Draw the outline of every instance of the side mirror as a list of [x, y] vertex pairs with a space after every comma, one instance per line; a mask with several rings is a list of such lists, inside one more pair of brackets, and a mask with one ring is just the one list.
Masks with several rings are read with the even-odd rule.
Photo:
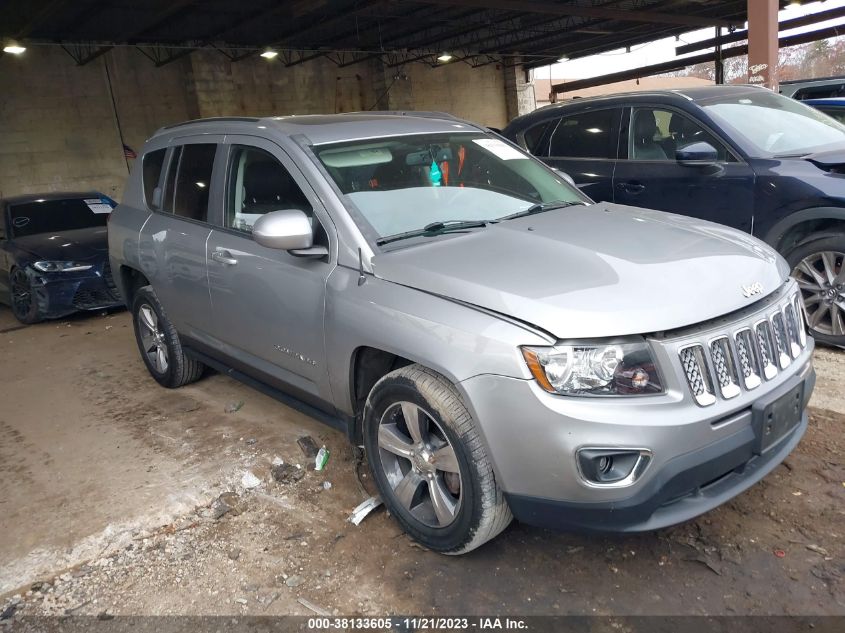
[[718, 151], [711, 144], [702, 141], [691, 144], [676, 150], [675, 156], [676, 160], [680, 163], [709, 164], [717, 162], [718, 158]]
[[555, 173], [569, 184], [574, 187], [578, 187], [577, 186], [573, 178], [567, 173], [557, 168], [551, 168]]
[[252, 234], [254, 239], [258, 244], [270, 248], [288, 251], [297, 256], [325, 256], [328, 252], [326, 248], [318, 246], [313, 246], [313, 227], [307, 215], [299, 209], [287, 209], [271, 212], [263, 215], [254, 222]]

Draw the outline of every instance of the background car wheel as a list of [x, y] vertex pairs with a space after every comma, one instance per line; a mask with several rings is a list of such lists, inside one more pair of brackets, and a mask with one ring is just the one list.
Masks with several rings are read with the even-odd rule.
[[810, 332], [818, 341], [839, 346], [845, 346], [845, 236], [810, 237], [802, 242], [787, 255], [787, 259], [792, 269], [792, 276], [796, 278], [801, 289], [807, 312], [807, 319]]
[[27, 324], [32, 324], [41, 321], [38, 311], [37, 300], [32, 290], [30, 278], [23, 269], [17, 268], [12, 271], [10, 278], [10, 303], [14, 316], [21, 322]]
[[142, 358], [150, 373], [161, 385], [170, 388], [176, 388], [195, 381], [202, 375], [204, 368], [202, 363], [187, 356], [182, 349], [178, 334], [172, 324], [167, 318], [151, 286], [144, 286], [136, 291], [132, 304], [133, 323], [136, 339]]
[[373, 388], [366, 403], [364, 415], [364, 442], [371, 469], [386, 506], [408, 534], [430, 549], [447, 554], [460, 554], [473, 550], [497, 535], [511, 522], [512, 515], [499, 487], [474, 422], [455, 389], [443, 376], [418, 365], [410, 365], [387, 374]]

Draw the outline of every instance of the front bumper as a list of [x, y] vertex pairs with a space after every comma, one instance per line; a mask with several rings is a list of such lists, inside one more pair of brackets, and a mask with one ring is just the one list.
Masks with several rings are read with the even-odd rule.
[[27, 273], [30, 277], [31, 288], [38, 307], [38, 315], [42, 318], [59, 318], [75, 312], [111, 308], [124, 305], [112, 279], [108, 263], [103, 262], [86, 271], [72, 272], [41, 273], [27, 267]]
[[[797, 445], [807, 428], [806, 406], [815, 385], [815, 373], [809, 358], [813, 350], [810, 344], [795, 371], [778, 376], [765, 392], [736, 403], [740, 407], [726, 413], [723, 409], [708, 410], [691, 405], [685, 397], [673, 403], [673, 394], [631, 402], [556, 397], [543, 392], [531, 381], [494, 376], [478, 376], [459, 384], [480, 427], [498, 478], [515, 518], [526, 523], [549, 528], [625, 532], [653, 530], [688, 520], [720, 505], [753, 485], [777, 466]], [[598, 488], [588, 485], [578, 474], [574, 456], [577, 448], [590, 445], [649, 448], [655, 454], [652, 462], [637, 483], [625, 488]], [[804, 382], [801, 422], [762, 454], [757, 454], [758, 434], [752, 422], [752, 406], [757, 398], [785, 393]]]

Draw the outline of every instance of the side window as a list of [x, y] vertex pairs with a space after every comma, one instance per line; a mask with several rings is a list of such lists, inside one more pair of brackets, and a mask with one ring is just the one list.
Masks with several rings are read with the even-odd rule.
[[845, 123], [845, 108], [819, 108], [819, 110], [841, 123]]
[[554, 119], [546, 121], [528, 129], [523, 136], [526, 149], [533, 155], [544, 157], [549, 155], [548, 151], [549, 147], [549, 135], [558, 119]]
[[718, 160], [725, 162], [731, 160], [731, 155], [723, 144], [696, 122], [687, 116], [673, 111], [657, 108], [635, 108], [633, 112], [628, 143], [628, 156], [633, 160], [674, 161], [676, 151], [694, 143], [705, 142], [717, 149]]
[[277, 159], [267, 152], [258, 148], [243, 146], [233, 146], [231, 151], [228, 172], [224, 221], [226, 227], [250, 233], [255, 222], [260, 216], [273, 211], [288, 209], [299, 209], [305, 212], [309, 217], [313, 215], [313, 210], [305, 195], [287, 170]]
[[216, 148], [216, 144], [189, 144], [174, 149], [167, 177], [165, 189], [165, 202], [162, 206], [163, 210], [178, 216], [206, 222], [208, 211], [209, 191]]
[[617, 140], [614, 124], [618, 121], [619, 109], [604, 109], [606, 110], [589, 111], [571, 115], [561, 118], [551, 138], [550, 149], [550, 156], [557, 157], [616, 159], [617, 147]]
[[166, 149], [160, 149], [145, 154], [142, 163], [143, 168], [142, 173], [144, 196], [147, 205], [151, 208], [157, 208], [160, 204], [160, 199], [155, 200], [155, 190], [158, 186], [160, 176], [164, 160], [166, 153]]

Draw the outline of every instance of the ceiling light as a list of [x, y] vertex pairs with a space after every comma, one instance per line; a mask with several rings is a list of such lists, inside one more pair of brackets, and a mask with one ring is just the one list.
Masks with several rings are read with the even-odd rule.
[[268, 59], [268, 60], [273, 59], [278, 56], [278, 52], [269, 48], [265, 50], [259, 55], [263, 58]]
[[566, 55], [559, 57], [557, 60], [558, 63], [563, 63], [569, 61], [569, 59]]
[[452, 61], [453, 57], [450, 53], [445, 52], [443, 53], [437, 57], [437, 60], [441, 62], [447, 62]]
[[18, 55], [22, 54], [26, 49], [26, 47], [20, 45], [14, 42], [10, 42], [3, 48], [3, 52]]

